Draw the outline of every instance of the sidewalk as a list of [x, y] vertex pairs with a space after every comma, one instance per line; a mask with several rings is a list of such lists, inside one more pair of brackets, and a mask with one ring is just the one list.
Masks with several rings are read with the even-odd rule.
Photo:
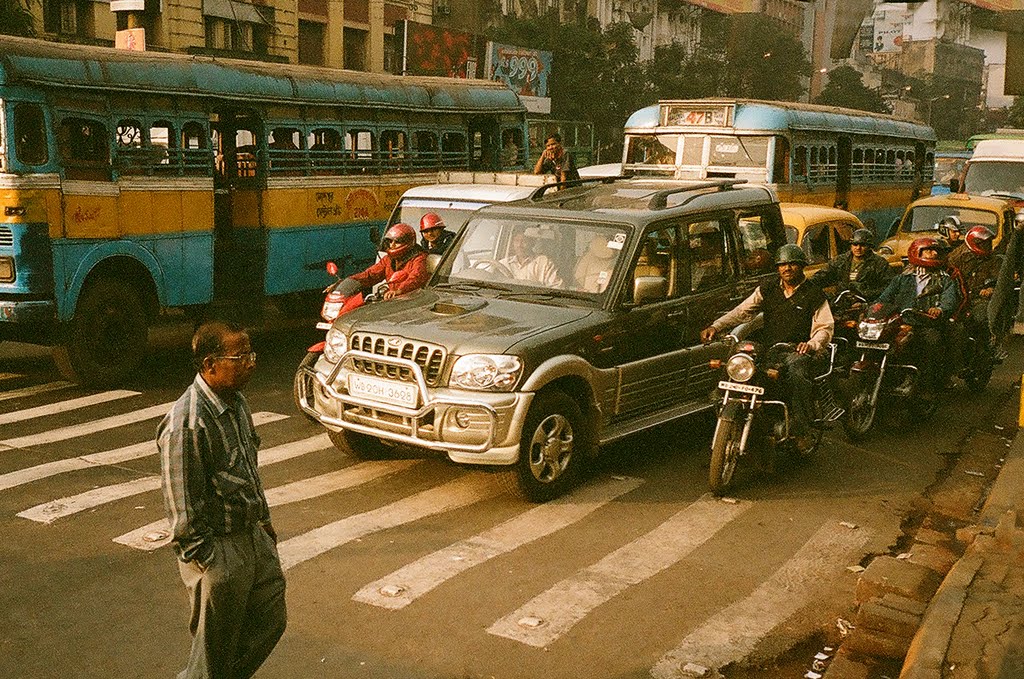
[[952, 567], [929, 604], [906, 657], [899, 679], [1024, 679], [1024, 528], [1024, 429], [1016, 434], [976, 525], [958, 532], [958, 540], [969, 544], [964, 554]]

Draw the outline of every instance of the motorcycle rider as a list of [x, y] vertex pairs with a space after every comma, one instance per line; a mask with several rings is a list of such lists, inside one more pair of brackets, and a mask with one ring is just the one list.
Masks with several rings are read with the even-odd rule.
[[[899, 275], [895, 277], [877, 299], [875, 306], [879, 308], [884, 304], [890, 304], [901, 310], [909, 308], [919, 311], [934, 321], [945, 320], [953, 317], [960, 304], [960, 293], [958, 284], [946, 269], [944, 245], [934, 238], [925, 237], [914, 240], [908, 248], [908, 267]], [[913, 341], [921, 358], [922, 398], [926, 400], [933, 398], [946, 380], [941, 367], [943, 363], [943, 334], [941, 326], [917, 324]]]
[[834, 322], [828, 300], [817, 285], [803, 285], [806, 281], [803, 271], [808, 262], [804, 251], [797, 245], [789, 244], [781, 247], [776, 254], [776, 262], [779, 278], [777, 282], [762, 283], [745, 300], [700, 332], [703, 343], [710, 343], [721, 330], [752, 320], [759, 312], [763, 312], [764, 326], [762, 333], [764, 343], [770, 347], [777, 343], [794, 343], [796, 348], [780, 356], [782, 363], [781, 376], [788, 391], [792, 414], [792, 433], [799, 448], [808, 448], [810, 429], [813, 421], [812, 398], [813, 357], [824, 350], [832, 339]]
[[810, 280], [821, 287], [835, 286], [837, 294], [847, 289], [867, 300], [873, 300], [884, 290], [895, 273], [884, 258], [874, 253], [874, 237], [872, 232], [865, 228], [854, 230], [849, 251], [841, 254], [830, 261], [826, 267], [816, 272]]
[[940, 220], [936, 226], [939, 233], [946, 242], [950, 250], [954, 249], [963, 244], [963, 234], [964, 230], [960, 218], [954, 215], [948, 215]]
[[966, 233], [961, 244], [948, 257], [948, 267], [957, 270], [967, 298], [967, 313], [964, 321], [970, 334], [980, 342], [991, 342], [988, 319], [988, 304], [994, 290], [1000, 267], [1001, 261], [992, 255], [994, 235], [988, 228], [979, 225], [970, 228]]
[[363, 271], [348, 277], [364, 288], [369, 288], [386, 279], [389, 288], [382, 298], [388, 301], [396, 296], [416, 290], [424, 286], [429, 278], [429, 272], [426, 265], [427, 252], [416, 243], [416, 236], [412, 227], [404, 223], [396, 223], [388, 229], [381, 244], [386, 253], [381, 259]]
[[446, 229], [446, 224], [441, 216], [432, 212], [427, 212], [420, 221], [420, 232], [422, 239], [422, 246], [428, 254], [434, 254], [443, 255], [455, 238], [456, 234]]

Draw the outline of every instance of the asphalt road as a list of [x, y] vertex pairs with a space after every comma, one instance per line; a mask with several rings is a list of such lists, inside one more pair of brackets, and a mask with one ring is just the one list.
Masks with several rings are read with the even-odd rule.
[[[247, 391], [264, 442], [261, 469], [287, 570], [290, 627], [258, 678], [346, 677], [383, 679], [676, 677], [688, 663], [756, 676], [787, 676], [774, 659], [837, 639], [837, 619], [850, 617], [856, 575], [847, 568], [897, 548], [901, 527], [958, 442], [1010, 393], [1024, 363], [1019, 344], [980, 398], [958, 387], [933, 422], [883, 429], [863, 444], [850, 445], [839, 430], [830, 433], [813, 462], [783, 465], [771, 479], [745, 468], [730, 502], [706, 495], [707, 451], [714, 421], [706, 416], [658, 429], [606, 448], [585, 484], [562, 500], [536, 507], [503, 495], [491, 473], [405, 450], [391, 460], [360, 464], [332, 448], [318, 428], [293, 411], [291, 373], [318, 334], [297, 326], [255, 337], [259, 369]], [[116, 392], [99, 392], [61, 383], [45, 352], [20, 345], [0, 345], [0, 676], [16, 678], [174, 677], [188, 653], [187, 606], [172, 554], [164, 544], [153, 431], [160, 417], [191, 379], [184, 329], [165, 333], [137, 381]]]

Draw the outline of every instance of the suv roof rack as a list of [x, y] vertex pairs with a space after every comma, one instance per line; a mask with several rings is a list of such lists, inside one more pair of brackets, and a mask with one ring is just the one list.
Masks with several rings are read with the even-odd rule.
[[625, 175], [614, 175], [616, 176], [593, 177], [583, 178], [576, 180], [552, 183], [541, 186], [529, 196], [529, 200], [534, 201], [538, 201], [550, 190], [557, 187], [562, 187], [566, 188], [575, 187], [587, 183], [610, 183], [617, 180], [624, 179], [631, 179], [633, 176]]
[[[705, 182], [683, 186], [675, 187], [657, 192], [651, 196], [647, 208], [653, 210], [666, 208], [668, 197], [678, 193], [707, 189], [716, 188], [720, 190], [725, 190], [737, 185], [747, 183], [747, 179], [722, 179], [718, 180], [710, 180]], [[684, 204], [696, 196], [694, 196], [683, 201], [680, 205]]]

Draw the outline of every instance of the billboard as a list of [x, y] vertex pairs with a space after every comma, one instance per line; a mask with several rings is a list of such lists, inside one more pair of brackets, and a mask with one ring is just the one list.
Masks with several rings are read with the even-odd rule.
[[906, 18], [906, 12], [902, 10], [885, 10], [874, 14], [874, 38], [872, 52], [877, 53], [883, 53], [900, 52], [903, 40], [903, 29]]
[[474, 78], [479, 77], [477, 66], [478, 62], [475, 36], [465, 32], [405, 20], [396, 25], [396, 32], [400, 34], [398, 42], [402, 50], [401, 61], [403, 74], [414, 75], [427, 75], [460, 78]]
[[521, 95], [539, 97], [548, 97], [548, 80], [552, 63], [552, 53], [547, 51], [489, 42], [487, 46], [487, 57], [485, 66], [486, 78], [503, 82], [511, 89]]

